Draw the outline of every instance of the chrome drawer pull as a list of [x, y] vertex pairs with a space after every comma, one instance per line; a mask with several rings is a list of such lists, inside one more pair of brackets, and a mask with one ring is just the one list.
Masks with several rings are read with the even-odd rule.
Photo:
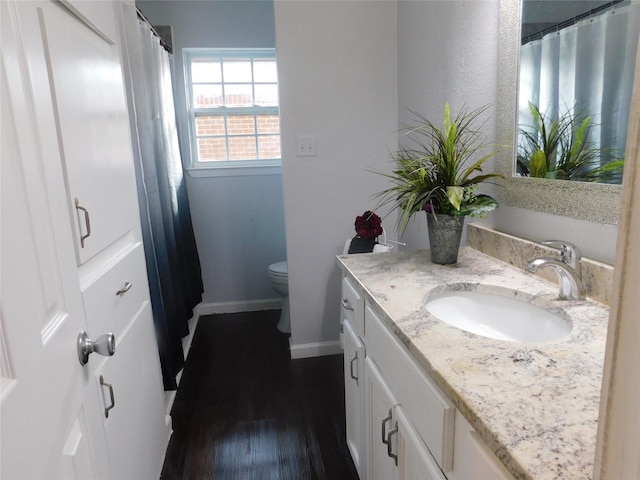
[[356, 381], [356, 385], [358, 385], [358, 378], [357, 373], [355, 376], [354, 373], [354, 363], [356, 363], [358, 358], [358, 353], [356, 352], [354, 357], [351, 359], [350, 366], [350, 372], [351, 378], [355, 380]]
[[349, 299], [343, 299], [342, 302], [342, 306], [347, 310], [354, 311], [354, 309], [350, 304], [348, 300]]
[[84, 235], [80, 232], [81, 237], [80, 238], [81, 247], [84, 248], [84, 244], [86, 239], [91, 235], [91, 227], [88, 209], [80, 205], [78, 198], [75, 198], [75, 205], [76, 209], [82, 211], [84, 214], [84, 219], [86, 227], [86, 234]]
[[105, 415], [105, 419], [109, 417], [109, 411], [115, 407], [115, 403], [114, 390], [112, 384], [110, 384], [104, 381], [104, 379], [102, 375], [100, 375], [100, 382], [101, 386], [105, 386], [109, 389], [111, 405], [107, 406], [104, 411]]
[[388, 416], [383, 419], [382, 422], [382, 443], [388, 445], [388, 441], [386, 431], [386, 423], [392, 419], [392, 410], [390, 407], [389, 411]]
[[387, 445], [387, 452], [389, 457], [393, 459], [394, 459], [396, 467], [398, 464], [398, 457], [397, 455], [392, 453], [392, 448], [391, 437], [398, 432], [398, 426], [397, 421], [393, 429], [389, 431], [387, 438], [387, 442], [385, 442]]
[[123, 287], [119, 289], [116, 293], [116, 296], [118, 296], [122, 295], [130, 290], [132, 286], [132, 283], [128, 281], [126, 281], [123, 286]]

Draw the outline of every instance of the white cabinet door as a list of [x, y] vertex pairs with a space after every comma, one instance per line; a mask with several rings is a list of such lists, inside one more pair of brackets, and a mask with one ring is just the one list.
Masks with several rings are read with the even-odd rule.
[[367, 473], [367, 478], [373, 479], [424, 480], [446, 480], [446, 478], [405, 413], [401, 405], [398, 405], [382, 376], [370, 357], [365, 360], [366, 368], [367, 400], [367, 434], [369, 461]]
[[453, 470], [449, 475], [449, 480], [465, 480], [471, 478], [481, 480], [512, 480], [513, 478], [506, 468], [489, 448], [485, 444], [474, 429], [459, 411], [456, 414], [454, 462], [454, 466]]
[[444, 471], [448, 471], [452, 468], [453, 458], [453, 443], [455, 408], [432, 380], [427, 377], [390, 330], [383, 323], [370, 304], [365, 306], [365, 325], [366, 329], [365, 344], [367, 355], [373, 358], [386, 383], [397, 401], [402, 407], [436, 460]]
[[74, 2], [69, 8], [78, 5], [82, 10], [70, 10], [60, 5], [48, 4], [41, 9], [40, 25], [47, 63], [47, 77], [33, 77], [36, 89], [50, 90], [52, 95], [62, 158], [64, 164], [68, 193], [67, 203], [73, 220], [78, 264], [83, 263], [135, 228], [139, 218], [127, 107], [120, 60], [114, 6], [112, 2]]
[[[96, 369], [96, 384], [101, 386], [101, 392], [104, 408], [109, 409], [103, 416], [113, 479], [136, 479], [159, 478], [163, 458], [168, 439], [168, 431], [165, 424], [164, 399], [163, 392], [158, 386], [162, 384], [157, 350], [151, 341], [140, 342], [139, 339], [153, 339], [155, 335], [150, 303], [146, 301], [139, 312], [131, 319], [130, 330], [119, 340], [115, 356], [102, 360], [102, 365]], [[100, 377], [105, 385], [101, 385]]]
[[[2, 316], [0, 324], [0, 477], [9, 479], [30, 478], [45, 479], [49, 478], [88, 479], [109, 476], [107, 451], [100, 425], [98, 394], [87, 367], [80, 366], [76, 347], [78, 331], [87, 329], [77, 274], [71, 227], [57, 135], [48, 96], [32, 89], [30, 73], [46, 71], [46, 66], [38, 61], [42, 42], [38, 43], [42, 10], [33, 2], [17, 3], [2, 1], [0, 7], [2, 41], [0, 77], [1, 91], [1, 228], [1, 294]], [[95, 336], [103, 332], [89, 332]]]
[[394, 408], [396, 403], [392, 394], [388, 388], [375, 364], [370, 358], [365, 358], [366, 400], [366, 430], [367, 464], [366, 468], [367, 478], [375, 480], [381, 479], [392, 480], [399, 478], [399, 470], [397, 466], [397, 450], [397, 435], [390, 434], [395, 425]]
[[397, 447], [398, 463], [400, 471], [399, 476], [401, 480], [446, 480], [445, 476], [440, 469], [413, 426], [406, 416], [402, 407], [398, 406], [394, 412], [397, 429]]
[[344, 321], [344, 367], [345, 389], [346, 429], [347, 444], [360, 478], [365, 478], [363, 460], [363, 440], [364, 436], [363, 425], [364, 399], [362, 393], [364, 389], [364, 357], [365, 351], [363, 345], [353, 331], [349, 321]]

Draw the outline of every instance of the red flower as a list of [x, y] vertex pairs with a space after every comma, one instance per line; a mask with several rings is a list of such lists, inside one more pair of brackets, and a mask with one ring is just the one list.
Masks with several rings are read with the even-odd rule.
[[375, 238], [383, 233], [383, 230], [381, 224], [381, 219], [378, 215], [371, 211], [365, 211], [362, 216], [357, 216], [355, 222], [355, 229], [358, 236], [365, 238]]

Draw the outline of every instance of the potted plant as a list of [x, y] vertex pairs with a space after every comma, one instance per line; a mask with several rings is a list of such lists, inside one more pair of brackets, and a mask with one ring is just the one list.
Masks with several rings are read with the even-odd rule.
[[600, 146], [594, 142], [590, 141], [589, 136], [592, 125], [590, 116], [583, 113], [567, 110], [554, 120], [540, 111], [538, 106], [529, 101], [529, 109], [533, 124], [520, 127], [517, 161], [517, 172], [522, 176], [605, 183], [621, 183], [624, 164], [624, 160], [617, 155], [614, 149]]
[[375, 172], [390, 179], [393, 185], [377, 195], [380, 199], [380, 206], [389, 205], [398, 212], [398, 232], [402, 234], [413, 214], [423, 210], [427, 212], [431, 258], [432, 262], [442, 264], [456, 264], [464, 219], [468, 215], [478, 215], [496, 208], [498, 204], [491, 196], [477, 192], [478, 184], [502, 175], [492, 173], [482, 174], [482, 166], [495, 152], [482, 153], [487, 147], [480, 129], [484, 123], [480, 118], [489, 106], [470, 111], [463, 109], [455, 118], [451, 117], [450, 106], [446, 102], [442, 127], [437, 126], [424, 116], [412, 110], [416, 119], [415, 124], [407, 126], [403, 134], [410, 138], [410, 146], [403, 146], [391, 156], [395, 166], [391, 173]]

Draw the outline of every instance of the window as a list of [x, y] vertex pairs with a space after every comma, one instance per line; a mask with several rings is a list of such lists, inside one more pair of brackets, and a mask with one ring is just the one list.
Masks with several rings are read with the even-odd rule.
[[185, 50], [185, 61], [188, 109], [190, 120], [190, 134], [192, 145], [192, 164], [197, 167], [240, 166], [273, 166], [281, 163], [277, 73], [275, 49], [248, 50], [244, 49], [220, 50]]

